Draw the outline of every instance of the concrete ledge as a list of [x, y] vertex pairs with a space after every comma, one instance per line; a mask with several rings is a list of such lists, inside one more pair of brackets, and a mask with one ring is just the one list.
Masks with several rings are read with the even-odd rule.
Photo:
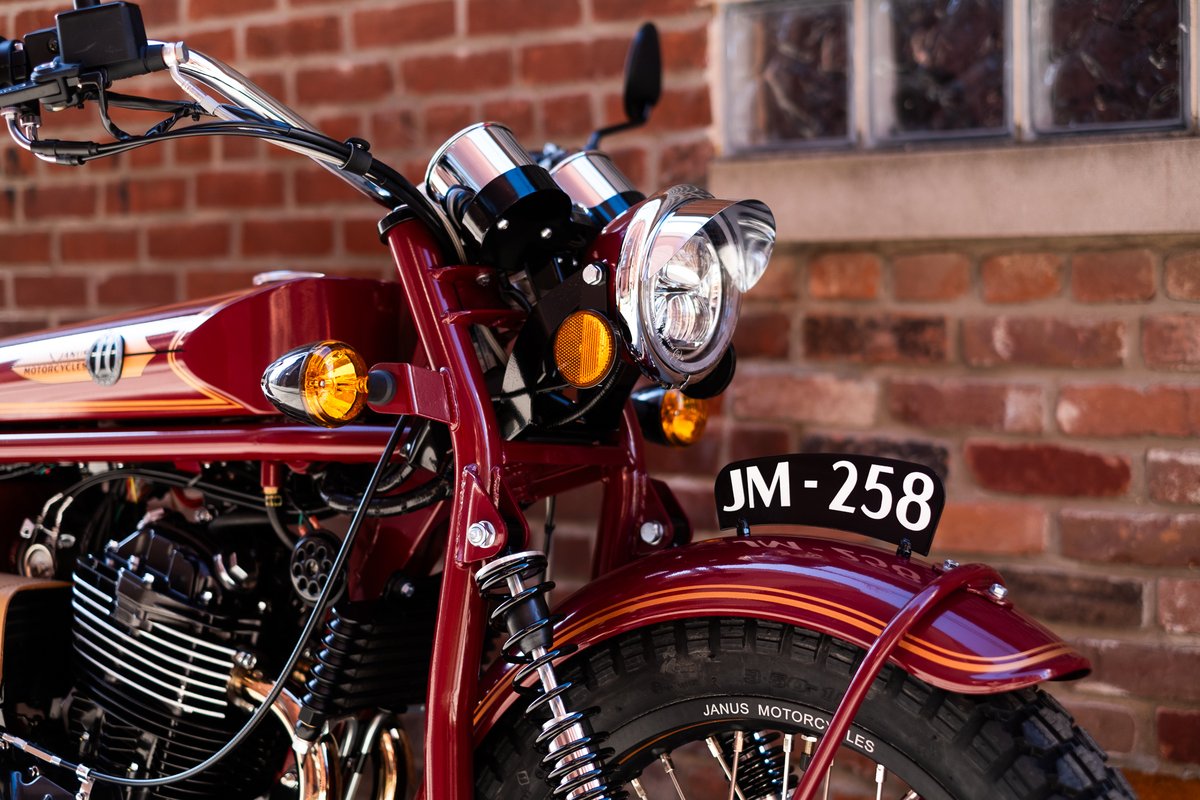
[[710, 170], [711, 190], [718, 196], [733, 198], [755, 197], [767, 203], [775, 213], [783, 242], [985, 238], [1194, 233], [1200, 231], [1200, 138], [1180, 138], [1048, 143], [913, 152], [829, 153], [719, 159]]

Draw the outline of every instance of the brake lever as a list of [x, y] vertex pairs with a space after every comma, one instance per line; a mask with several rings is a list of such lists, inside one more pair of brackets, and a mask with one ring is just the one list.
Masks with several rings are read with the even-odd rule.
[[77, 65], [51, 64], [39, 65], [31, 74], [29, 81], [0, 90], [0, 107], [17, 106], [38, 102], [53, 110], [81, 104], [77, 91], [81, 82], [81, 68]]

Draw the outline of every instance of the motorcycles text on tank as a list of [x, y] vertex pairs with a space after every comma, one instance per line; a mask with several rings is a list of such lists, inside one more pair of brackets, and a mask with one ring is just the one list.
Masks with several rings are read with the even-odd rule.
[[[421, 187], [375, 157], [364, 140], [331, 140], [228, 66], [178, 43], [149, 41], [135, 4], [78, 2], [50, 27], [0, 44], [0, 106], [10, 136], [33, 157], [69, 167], [182, 137], [257, 137], [317, 161], [384, 207], [378, 230], [396, 265], [391, 282], [284, 272], [262, 275], [246, 291], [0, 342], [0, 798], [400, 798], [417, 788], [424, 798], [811, 798], [831, 789], [893, 800], [1131, 797], [1123, 778], [1037, 683], [1083, 675], [1088, 663], [1057, 637], [1012, 609], [999, 576], [987, 566], [925, 562], [945, 498], [938, 475], [917, 464], [847, 455], [782, 455], [729, 464], [716, 479], [719, 521], [735, 535], [693, 545], [688, 521], [668, 488], [645, 472], [643, 440], [685, 447], [703, 434], [707, 405], [736, 375], [732, 337], [742, 296], [764, 272], [776, 236], [771, 212], [758, 201], [729, 202], [687, 185], [643, 197], [597, 147], [600, 137], [644, 122], [660, 93], [659, 41], [652, 25], [638, 32], [626, 67], [625, 122], [596, 133], [585, 150], [529, 152], [504, 125], [483, 122], [459, 132], [434, 153]], [[591, 483], [603, 487], [591, 582], [550, 612], [545, 578], [556, 495]], [[105, 142], [43, 138], [42, 113], [86, 104], [106, 127]], [[121, 79], [166, 70], [188, 99], [169, 102], [116, 92]], [[760, 523], [818, 525], [861, 533], [885, 545], [754, 533]], [[108, 115], [115, 106], [159, 115], [140, 136], [120, 130]], [[400, 712], [424, 707], [423, 741], [410, 741]], [[525, 511], [546, 500], [545, 530], [530, 531]]]

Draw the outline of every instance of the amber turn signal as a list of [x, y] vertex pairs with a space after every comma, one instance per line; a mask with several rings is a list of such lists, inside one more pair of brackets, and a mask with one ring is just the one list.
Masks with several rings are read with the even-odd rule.
[[559, 372], [568, 383], [577, 388], [589, 388], [597, 385], [607, 376], [613, 365], [615, 356], [614, 335], [607, 319], [597, 312], [589, 310], [580, 310], [569, 315], [559, 328], [555, 336], [554, 347], [555, 362]]
[[643, 434], [647, 440], [660, 444], [675, 446], [687, 446], [693, 444], [701, 438], [705, 430], [709, 413], [709, 405], [706, 400], [688, 397], [679, 390], [654, 387], [639, 391], [632, 396], [633, 405]]
[[351, 346], [335, 341], [323, 341], [290, 351], [271, 364], [263, 374], [262, 387], [265, 396], [280, 411], [293, 418], [327, 427], [337, 427], [352, 421], [362, 413], [367, 401], [367, 369], [363, 359]]

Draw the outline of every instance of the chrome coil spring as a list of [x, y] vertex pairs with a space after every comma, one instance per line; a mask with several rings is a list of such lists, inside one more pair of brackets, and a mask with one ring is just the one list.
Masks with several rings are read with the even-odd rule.
[[[742, 754], [738, 763], [737, 782], [742, 794], [749, 800], [767, 797], [786, 797], [786, 792], [780, 792], [783, 781], [784, 750], [781, 746], [781, 735], [771, 732], [748, 732]], [[721, 746], [727, 758], [733, 757], [733, 733], [720, 736]], [[794, 788], [799, 781], [789, 774], [788, 788]]]
[[[513, 690], [530, 700], [523, 713], [532, 720], [548, 714], [550, 719], [542, 724], [534, 743], [545, 753], [541, 763], [554, 797], [564, 800], [619, 800], [627, 795], [608, 783], [604, 767], [605, 752], [599, 747], [603, 739], [592, 731], [589, 719], [591, 711], [568, 711], [564, 696], [573, 687], [571, 682], [558, 682], [552, 662], [575, 651], [574, 646], [553, 647], [553, 626], [560, 618], [549, 614], [546, 594], [555, 587], [553, 582], [542, 580], [547, 564], [546, 555], [537, 551], [526, 551], [498, 558], [479, 570], [475, 577], [481, 593], [486, 600], [499, 600], [489, 617], [491, 624], [509, 634], [501, 649], [501, 658], [510, 663], [520, 665], [513, 677]], [[530, 686], [525, 685], [529, 678], [536, 679]]]

